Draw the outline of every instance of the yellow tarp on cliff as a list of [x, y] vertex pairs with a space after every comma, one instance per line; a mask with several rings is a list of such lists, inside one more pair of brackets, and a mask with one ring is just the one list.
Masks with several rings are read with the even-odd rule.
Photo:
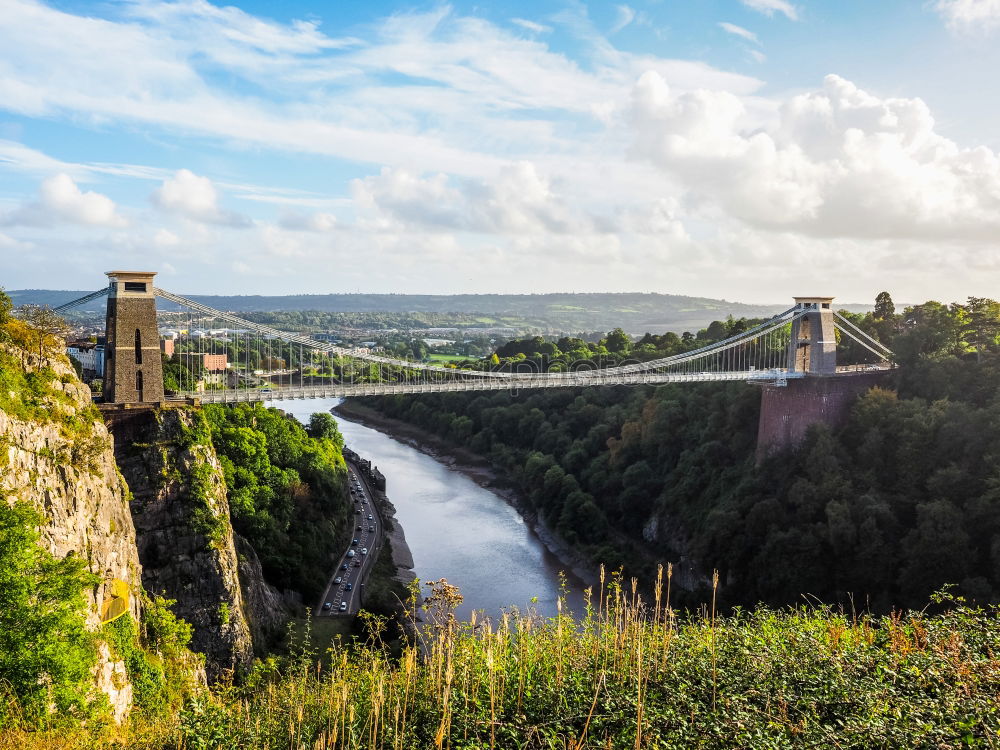
[[112, 621], [129, 611], [130, 607], [130, 590], [127, 583], [118, 579], [113, 579], [109, 588], [110, 596], [103, 601], [101, 608], [101, 619], [102, 623], [107, 623]]

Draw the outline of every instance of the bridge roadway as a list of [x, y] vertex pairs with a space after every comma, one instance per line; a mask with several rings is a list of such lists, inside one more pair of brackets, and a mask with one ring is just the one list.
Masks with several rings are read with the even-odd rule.
[[203, 403], [231, 403], [313, 398], [333, 398], [404, 394], [475, 391], [493, 391], [571, 387], [737, 381], [763, 384], [805, 377], [805, 373], [782, 370], [750, 370], [727, 372], [656, 373], [616, 374], [605, 377], [572, 373], [554, 373], [502, 379], [482, 377], [444, 382], [336, 384], [309, 386], [276, 386], [260, 389], [229, 389], [200, 392], [180, 392], [169, 400], [199, 399]]

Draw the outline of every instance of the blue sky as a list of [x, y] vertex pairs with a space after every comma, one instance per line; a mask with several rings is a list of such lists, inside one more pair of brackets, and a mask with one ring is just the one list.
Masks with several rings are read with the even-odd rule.
[[158, 270], [161, 285], [182, 293], [655, 291], [767, 302], [815, 292], [863, 302], [885, 287], [903, 301], [995, 294], [1000, 267], [1000, 91], [1000, 0], [823, 0], [635, 0], [630, 3], [534, 2], [425, 4], [304, 2], [213, 4], [204, 0], [92, 2], [0, 2], [0, 286], [96, 289], [112, 267]]

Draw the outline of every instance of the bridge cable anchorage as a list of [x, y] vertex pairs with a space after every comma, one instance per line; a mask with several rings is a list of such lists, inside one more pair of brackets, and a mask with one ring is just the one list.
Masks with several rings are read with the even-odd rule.
[[53, 308], [53, 312], [62, 313], [98, 298], [105, 296], [109, 294], [109, 288], [105, 287], [89, 294]]
[[[866, 345], [856, 337], [859, 336], [870, 344], [884, 351], [879, 356], [891, 358], [894, 357], [894, 353], [886, 346], [873, 337], [863, 331], [847, 318], [836, 311], [835, 316], [844, 325], [836, 324], [837, 329], [849, 335], [851, 335], [849, 331], [845, 330], [845, 326], [855, 332], [857, 336], [851, 336], [856, 341], [862, 345]], [[871, 345], [867, 347], [871, 350]]]

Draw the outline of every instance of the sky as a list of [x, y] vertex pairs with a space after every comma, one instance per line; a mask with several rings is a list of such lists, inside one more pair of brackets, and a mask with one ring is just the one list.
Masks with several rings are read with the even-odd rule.
[[867, 302], [884, 289], [904, 303], [1000, 294], [1000, 0], [631, 0], [629, 4], [568, 1], [419, 3], [286, 0], [275, 2], [0, 0], [0, 287], [98, 289], [115, 269], [157, 271], [157, 285], [181, 294], [658, 292], [777, 304], [797, 295], [833, 295], [844, 302]]

